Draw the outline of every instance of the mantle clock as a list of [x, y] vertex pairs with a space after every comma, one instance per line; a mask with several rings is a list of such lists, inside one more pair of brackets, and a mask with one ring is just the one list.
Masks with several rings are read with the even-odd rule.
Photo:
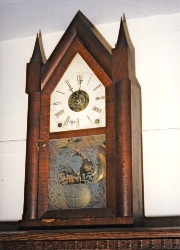
[[78, 227], [139, 225], [143, 220], [141, 145], [141, 90], [135, 76], [134, 63], [134, 54], [128, 39], [125, 20], [121, 20], [119, 34], [115, 48], [113, 50], [93, 25], [79, 10], [45, 64], [42, 59], [39, 37], [37, 36], [32, 58], [27, 66], [27, 73], [26, 92], [28, 96], [28, 111], [27, 134], [26, 161], [24, 207], [23, 218], [20, 226], [29, 228], [46, 227]]

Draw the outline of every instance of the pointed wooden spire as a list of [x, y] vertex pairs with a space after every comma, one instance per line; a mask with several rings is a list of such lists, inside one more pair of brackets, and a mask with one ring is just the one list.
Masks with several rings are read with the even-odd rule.
[[123, 19], [121, 18], [120, 28], [117, 42], [116, 47], [116, 48], [120, 48], [129, 47], [128, 44], [125, 32], [123, 23]]
[[43, 64], [43, 61], [41, 52], [39, 38], [38, 34], [37, 33], [35, 44], [33, 53], [30, 61], [33, 62], [39, 62]]
[[124, 18], [125, 17], [121, 18], [120, 27], [119, 33], [116, 46], [115, 47], [112, 51], [112, 71], [113, 79], [117, 81], [123, 78], [129, 78], [129, 69], [131, 57], [131, 53], [129, 44], [129, 40], [128, 33], [125, 33], [126, 25], [126, 23]]
[[33, 53], [30, 61], [27, 65], [27, 69], [26, 86], [26, 93], [38, 92], [41, 91], [41, 85], [40, 81], [41, 75], [41, 71], [44, 64], [43, 61], [41, 52], [39, 39], [39, 35], [37, 33], [35, 44]]

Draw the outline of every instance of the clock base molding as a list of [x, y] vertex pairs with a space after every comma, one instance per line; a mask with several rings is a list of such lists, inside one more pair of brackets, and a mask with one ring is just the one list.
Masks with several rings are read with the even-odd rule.
[[80, 229], [62, 230], [18, 231], [6, 231], [0, 232], [0, 249], [44, 249], [42, 250], [51, 249], [59, 249], [63, 250], [72, 249], [80, 250], [84, 249], [88, 250], [103, 249], [124, 249], [122, 250], [135, 249], [180, 249], [180, 228], [169, 228], [129, 228], [113, 229], [109, 228], [99, 229], [94, 229], [84, 230]]
[[24, 220], [20, 221], [20, 227], [18, 227], [22, 230], [25, 230], [32, 229], [30, 230], [37, 229], [60, 228], [65, 228], [70, 227], [77, 228], [84, 227], [82, 228], [95, 227], [103, 227], [107, 226], [111, 227], [112, 225], [115, 226], [132, 226], [133, 222], [133, 218], [131, 217], [115, 217], [111, 218], [88, 218], [68, 219], [49, 219], [29, 220]]

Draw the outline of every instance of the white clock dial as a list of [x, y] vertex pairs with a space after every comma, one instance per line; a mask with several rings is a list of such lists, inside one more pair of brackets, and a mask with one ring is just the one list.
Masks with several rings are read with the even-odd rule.
[[50, 128], [50, 132], [56, 132], [73, 130], [90, 128], [105, 127], [105, 88], [104, 86], [97, 77], [92, 71], [79, 54], [76, 55], [68, 68], [54, 90], [51, 95]]

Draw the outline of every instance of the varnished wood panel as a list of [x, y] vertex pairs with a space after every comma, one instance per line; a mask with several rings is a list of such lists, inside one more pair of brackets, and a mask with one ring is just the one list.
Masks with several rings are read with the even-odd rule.
[[40, 105], [40, 101], [41, 93], [40, 92], [37, 92], [29, 94], [28, 103], [28, 123], [26, 149], [26, 158], [25, 179], [25, 189], [24, 204], [24, 208], [23, 219], [35, 219], [37, 215], [36, 213], [37, 211], [37, 205], [38, 173], [39, 152], [38, 148], [39, 134], [39, 123]]
[[113, 249], [111, 250], [119, 249], [127, 250], [136, 249], [134, 250], [141, 249], [180, 249], [180, 228], [168, 228], [164, 229], [160, 228], [159, 229], [149, 228], [137, 228], [135, 229], [107, 229], [87, 230], [89, 231], [81, 230], [73, 230], [69, 231], [65, 230], [49, 231], [9, 232], [0, 232], [0, 249], [41, 249], [45, 250], [48, 249], [59, 249], [63, 250], [68, 249], [74, 250], [73, 249], [79, 250], [86, 249], [90, 250], [101, 249]]
[[[131, 117], [131, 83], [129, 79], [125, 78], [115, 83], [115, 92], [116, 114], [116, 122], [115, 126], [116, 142], [116, 155], [117, 173], [116, 182], [118, 183], [117, 190], [117, 204], [118, 208], [119, 216], [132, 216], [133, 209], [132, 198], [132, 141], [131, 122], [132, 124]], [[118, 180], [122, 180], [119, 183]]]
[[[107, 211], [102, 209], [101, 212], [104, 212], [104, 215], [101, 215], [101, 218], [89, 218], [61, 219], [43, 219], [37, 220], [21, 221], [19, 229], [23, 230], [32, 229], [36, 229], [40, 228], [45, 229], [68, 228], [72, 228], [77, 227], [75, 228], [84, 227], [90, 228], [94, 226], [107, 226], [118, 225], [116, 226], [123, 225], [132, 225], [133, 221], [132, 222], [132, 217], [113, 217], [105, 218], [106, 215], [107, 217]], [[91, 212], [92, 211], [88, 212], [91, 213]]]

